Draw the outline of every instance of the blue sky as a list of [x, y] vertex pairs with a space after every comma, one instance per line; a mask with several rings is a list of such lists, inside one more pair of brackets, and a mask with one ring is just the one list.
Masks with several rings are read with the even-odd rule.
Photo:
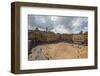
[[47, 27], [49, 31], [57, 33], [70, 33], [68, 34], [73, 33], [77, 33], [81, 31], [85, 31], [84, 32], [88, 31], [88, 17], [84, 17], [72, 16], [50, 16], [36, 15], [28, 15], [28, 29], [31, 30], [35, 30], [33, 29], [38, 28], [43, 31], [44, 31]]

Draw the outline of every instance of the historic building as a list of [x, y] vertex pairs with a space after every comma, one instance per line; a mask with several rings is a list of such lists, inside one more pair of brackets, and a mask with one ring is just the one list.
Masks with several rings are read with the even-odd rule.
[[88, 41], [88, 32], [83, 33], [82, 30], [80, 33], [74, 34], [62, 34], [58, 33], [56, 34], [53, 32], [47, 31], [47, 28], [46, 31], [41, 31], [37, 28], [34, 30], [29, 30], [28, 33], [28, 48], [31, 49], [33, 47], [37, 46], [39, 44], [49, 43], [62, 42], [66, 42], [78, 44], [83, 44], [87, 45]]
[[72, 42], [75, 43], [82, 44], [86, 44], [87, 46], [88, 38], [88, 33], [87, 32], [83, 33], [82, 30], [80, 33], [74, 34], [72, 36]]

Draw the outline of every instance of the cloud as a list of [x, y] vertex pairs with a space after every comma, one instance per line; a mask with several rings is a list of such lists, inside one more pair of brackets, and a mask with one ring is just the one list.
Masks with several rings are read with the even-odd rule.
[[33, 28], [31, 29], [38, 27], [40, 29], [45, 30], [47, 27], [49, 31], [52, 31], [56, 33], [76, 33], [82, 31], [80, 30], [87, 31], [88, 27], [88, 18], [86, 17], [79, 17], [75, 16], [77, 17], [73, 16], [41, 16], [43, 15], [40, 16], [36, 15], [38, 16], [34, 15], [29, 15], [28, 18], [28, 25], [32, 27], [29, 28]]
[[52, 22], [53, 21], [55, 21], [53, 22], [58, 21], [59, 17], [57, 16], [52, 16], [50, 17]]
[[86, 32], [88, 29], [88, 27], [85, 27], [81, 30], [84, 32]]
[[34, 26], [33, 28], [29, 23], [28, 28], [30, 30], [34, 30]]
[[59, 25], [50, 31], [52, 31], [52, 32], [64, 34], [62, 33], [69, 33], [69, 31], [63, 26], [65, 25]]

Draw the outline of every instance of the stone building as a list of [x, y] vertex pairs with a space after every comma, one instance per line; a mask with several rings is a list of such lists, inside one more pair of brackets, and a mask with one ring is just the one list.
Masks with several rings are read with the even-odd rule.
[[87, 45], [88, 43], [88, 32], [83, 33], [82, 30], [80, 33], [74, 34], [63, 34], [57, 33], [57, 34], [53, 32], [47, 31], [41, 31], [37, 28], [34, 30], [29, 30], [28, 33], [28, 49], [30, 49], [40, 44], [53, 43], [57, 42], [55, 43], [60, 42], [66, 42], [79, 44], [83, 44]]
[[61, 36], [61, 40], [67, 42], [72, 42], [72, 34], [62, 34]]
[[74, 34], [72, 36], [72, 42], [74, 43], [83, 44], [87, 45], [88, 39], [88, 33], [87, 32], [83, 33], [82, 30], [80, 33]]

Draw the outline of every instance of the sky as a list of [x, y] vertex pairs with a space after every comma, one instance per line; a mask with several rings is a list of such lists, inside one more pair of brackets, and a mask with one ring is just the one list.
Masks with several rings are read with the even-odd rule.
[[49, 32], [50, 31], [56, 33], [62, 33], [60, 34], [67, 33], [69, 34], [74, 33], [79, 33], [80, 31], [87, 32], [88, 30], [88, 17], [84, 17], [72, 16], [56, 16], [50, 15], [52, 16], [48, 15], [48, 16], [43, 15], [45, 16], [41, 15], [28, 15], [28, 30], [35, 30], [35, 28], [37, 28], [42, 31], [46, 30], [47, 27]]

